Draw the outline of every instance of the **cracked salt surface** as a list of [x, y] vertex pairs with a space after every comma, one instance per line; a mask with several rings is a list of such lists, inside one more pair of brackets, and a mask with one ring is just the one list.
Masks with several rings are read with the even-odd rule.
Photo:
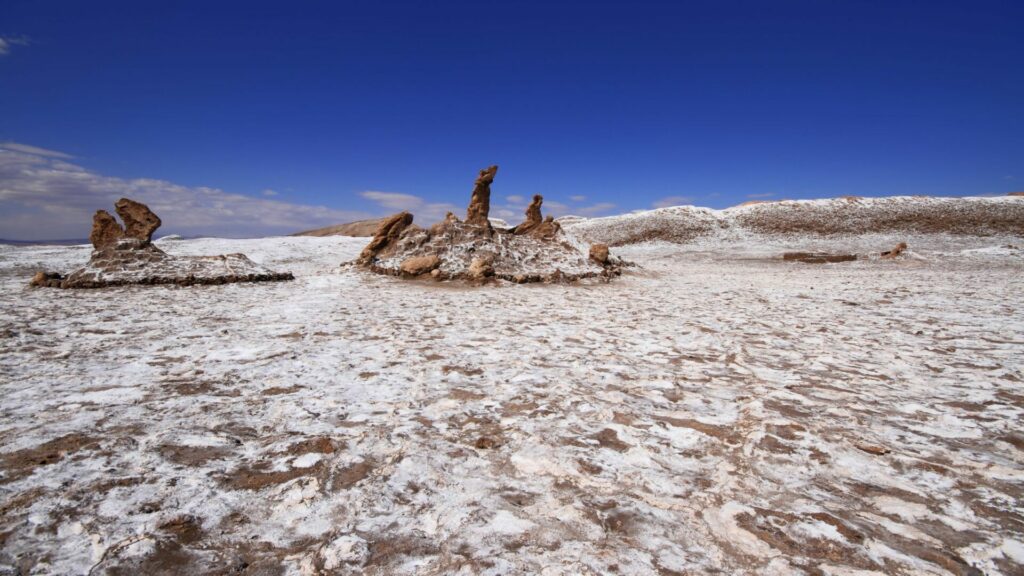
[[[314, 573], [662, 574], [722, 572], [741, 574], [1020, 574], [1024, 568], [1024, 432], [1024, 262], [1017, 237], [875, 236], [822, 240], [743, 237], [684, 245], [644, 244], [616, 249], [615, 254], [643, 264], [610, 284], [465, 287], [398, 280], [338, 266], [356, 256], [366, 240], [336, 237], [157, 241], [173, 255], [243, 252], [259, 264], [296, 273], [294, 282], [190, 287], [157, 286], [78, 291], [32, 290], [25, 286], [35, 268], [69, 269], [89, 256], [84, 247], [0, 247], [0, 573]], [[906, 259], [818, 265], [779, 261], [781, 251], [799, 249], [876, 252], [903, 240], [912, 248]]]

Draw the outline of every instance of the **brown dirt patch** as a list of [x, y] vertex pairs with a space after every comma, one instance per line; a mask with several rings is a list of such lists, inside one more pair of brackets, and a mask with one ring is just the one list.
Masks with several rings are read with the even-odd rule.
[[77, 433], [73, 433], [49, 441], [32, 448], [25, 449], [3, 455], [0, 459], [2, 463], [4, 474], [0, 479], [0, 484], [16, 481], [31, 475], [37, 467], [47, 466], [58, 463], [67, 456], [83, 450], [96, 448], [99, 444], [99, 440], [89, 436]]
[[185, 466], [198, 467], [205, 465], [208, 461], [223, 459], [228, 457], [233, 453], [230, 448], [218, 446], [193, 446], [169, 444], [162, 444], [157, 449], [162, 457], [176, 464]]

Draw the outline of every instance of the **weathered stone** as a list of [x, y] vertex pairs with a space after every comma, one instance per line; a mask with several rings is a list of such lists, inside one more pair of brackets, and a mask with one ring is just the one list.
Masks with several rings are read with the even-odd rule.
[[95, 249], [101, 249], [111, 244], [115, 243], [124, 236], [124, 230], [114, 217], [104, 210], [98, 210], [94, 215], [93, 220], [93, 224], [89, 239]]
[[490, 202], [490, 186], [494, 179], [499, 166], [494, 165], [480, 171], [479, 175], [475, 182], [467, 212], [466, 223], [471, 225], [484, 227], [490, 230], [491, 226], [490, 222], [488, 218]]
[[885, 259], [892, 259], [897, 257], [901, 255], [908, 247], [905, 242], [901, 242], [891, 250], [887, 251], [881, 253], [881, 257]]
[[543, 201], [543, 197], [538, 194], [533, 196], [532, 202], [530, 204], [527, 208], [525, 213], [526, 219], [524, 223], [529, 223], [538, 224], [542, 222], [543, 218], [542, 217], [541, 208]]
[[145, 205], [127, 198], [122, 198], [115, 203], [115, 210], [124, 223], [124, 236], [141, 240], [148, 243], [152, 240], [152, 235], [161, 225], [161, 219]]
[[413, 221], [413, 216], [410, 212], [403, 211], [385, 219], [378, 228], [373, 238], [360, 254], [359, 262], [366, 264], [371, 262], [380, 252], [397, 241], [401, 234]]
[[478, 257], [473, 259], [467, 271], [467, 273], [471, 279], [477, 280], [481, 280], [494, 275], [493, 263], [493, 259], [488, 257]]
[[589, 252], [590, 259], [602, 265], [602, 266], [607, 264], [609, 260], [609, 247], [605, 244], [598, 243], [591, 245]]
[[412, 276], [416, 276], [430, 272], [438, 267], [441, 262], [440, 258], [434, 254], [419, 256], [406, 259], [401, 263], [400, 267], [402, 272]]

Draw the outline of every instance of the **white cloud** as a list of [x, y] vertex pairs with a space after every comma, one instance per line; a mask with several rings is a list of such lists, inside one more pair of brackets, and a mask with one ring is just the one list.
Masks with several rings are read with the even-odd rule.
[[11, 46], [18, 45], [28, 45], [29, 43], [28, 39], [24, 37], [0, 37], [0, 57], [9, 54]]
[[752, 199], [757, 199], [770, 198], [776, 195], [773, 193], [758, 193], [754, 194], [747, 194], [745, 198]]
[[304, 205], [231, 193], [216, 188], [183, 186], [163, 180], [142, 178], [126, 179], [102, 175], [67, 161], [70, 155], [16, 143], [0, 144], [0, 237], [11, 239], [55, 239], [87, 237], [91, 228], [92, 215], [99, 209], [110, 211], [118, 198], [127, 197], [147, 203], [163, 220], [160, 234], [177, 233], [185, 235], [256, 236], [287, 233], [372, 217], [369, 212], [341, 210], [320, 206]]
[[428, 225], [443, 219], [449, 211], [457, 214], [465, 208], [449, 203], [432, 203], [418, 196], [404, 193], [373, 191], [364, 191], [360, 195], [382, 207], [392, 211], [407, 211], [412, 212], [417, 224]]
[[38, 147], [12, 142], [1, 142], [0, 149], [5, 149], [11, 151], [50, 158], [72, 159], [74, 157], [62, 152], [50, 150]]
[[574, 195], [569, 198], [574, 202], [582, 202], [586, 200], [588, 198], [584, 195]]
[[279, 195], [280, 194], [276, 191], [268, 188], [261, 191], [261, 194], [266, 197], [274, 197]]
[[691, 204], [693, 199], [687, 196], [667, 196], [656, 201], [652, 204], [654, 208], [663, 208]]
[[513, 204], [521, 204], [525, 203], [525, 198], [520, 195], [511, 195], [506, 197], [506, 201]]
[[589, 206], [574, 209], [576, 213], [583, 216], [595, 216], [604, 215], [612, 210], [617, 206], [613, 203], [606, 202], [602, 203], [599, 203]]

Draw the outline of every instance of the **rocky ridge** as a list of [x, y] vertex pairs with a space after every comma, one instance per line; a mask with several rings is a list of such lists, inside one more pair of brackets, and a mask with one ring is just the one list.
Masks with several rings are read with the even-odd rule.
[[719, 210], [689, 206], [680, 206], [609, 217], [586, 219], [571, 217], [558, 220], [565, 230], [585, 242], [602, 242], [614, 247], [648, 241], [663, 241], [684, 244], [703, 238], [731, 239], [752, 235], [775, 236], [829, 236], [883, 233], [939, 233], [973, 236], [1007, 234], [1024, 236], [1024, 198], [1011, 195], [1002, 197], [939, 198], [918, 196], [906, 197], [863, 198], [850, 196], [824, 200], [760, 202]]

